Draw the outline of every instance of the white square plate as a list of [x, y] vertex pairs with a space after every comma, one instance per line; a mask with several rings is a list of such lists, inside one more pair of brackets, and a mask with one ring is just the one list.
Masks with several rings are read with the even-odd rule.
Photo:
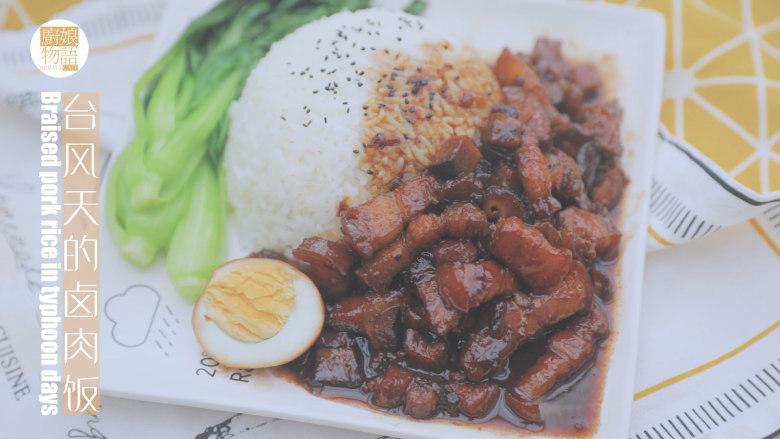
[[[664, 23], [662, 15], [646, 10], [597, 4], [549, 2], [432, 0], [424, 16], [455, 32], [482, 51], [491, 62], [503, 46], [529, 52], [536, 37], [545, 36], [563, 40], [565, 57], [597, 61], [608, 69], [607, 86], [623, 107], [624, 168], [631, 180], [624, 203], [621, 228], [625, 236], [618, 273], [613, 329], [608, 350], [608, 370], [596, 437], [617, 438], [627, 435], [633, 390], [640, 297], [644, 262], [649, 188], [660, 103], [664, 58]], [[441, 421], [415, 421], [313, 396], [300, 387], [259, 369], [251, 372], [223, 369], [203, 355], [191, 328], [192, 306], [179, 298], [168, 281], [162, 260], [145, 271], [133, 268], [122, 260], [104, 226], [102, 238], [102, 390], [108, 395], [264, 415], [409, 438], [487, 438], [500, 433], [489, 429], [472, 428]], [[178, 32], [169, 30], [170, 38], [156, 43], [158, 49], [166, 47]], [[187, 8], [175, 8], [178, 12], [204, 10], [188, 3]], [[518, 429], [517, 436], [529, 436], [528, 431]], [[187, 23], [179, 16], [174, 28]]]

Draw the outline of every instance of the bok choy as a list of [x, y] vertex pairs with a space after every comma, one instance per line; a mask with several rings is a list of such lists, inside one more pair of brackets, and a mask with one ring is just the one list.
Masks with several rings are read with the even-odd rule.
[[[211, 10], [191, 23], [178, 40], [135, 84], [133, 106], [136, 136], [116, 160], [108, 178], [106, 208], [108, 227], [124, 259], [137, 266], [148, 266], [160, 253], [167, 253], [168, 275], [181, 296], [188, 300], [196, 300], [208, 281], [212, 270], [224, 259], [226, 198], [222, 175], [222, 156], [229, 124], [228, 112], [231, 102], [239, 96], [250, 72], [274, 42], [307, 23], [346, 9], [355, 10], [368, 7], [369, 0], [223, 0]], [[425, 2], [415, 1], [411, 8], [415, 14], [420, 12]]]

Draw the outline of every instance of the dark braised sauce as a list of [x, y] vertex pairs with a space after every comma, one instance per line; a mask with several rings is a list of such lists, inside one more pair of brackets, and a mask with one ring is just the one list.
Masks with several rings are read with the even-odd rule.
[[494, 108], [478, 141], [458, 136], [445, 142], [429, 168], [419, 176], [397, 183], [392, 190], [341, 213], [343, 240], [336, 243], [312, 236], [293, 251], [294, 261], [319, 286], [326, 304], [326, 325], [316, 345], [282, 370], [312, 391], [327, 397], [362, 401], [373, 407], [418, 419], [442, 418], [469, 423], [486, 423], [494, 428], [540, 430], [563, 435], [592, 433], [596, 427], [604, 377], [604, 345], [610, 331], [611, 266], [619, 251], [621, 235], [613, 221], [627, 180], [620, 167], [620, 110], [616, 103], [604, 101], [601, 79], [593, 64], [571, 65], [561, 57], [559, 42], [539, 38], [531, 54], [502, 52], [493, 69], [502, 88], [502, 104]]

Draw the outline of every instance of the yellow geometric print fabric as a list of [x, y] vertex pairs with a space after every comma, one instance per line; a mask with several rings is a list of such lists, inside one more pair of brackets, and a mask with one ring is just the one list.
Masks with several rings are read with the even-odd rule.
[[668, 131], [685, 140], [745, 186], [759, 194], [780, 191], [780, 0], [606, 0], [610, 3], [628, 4], [657, 10], [665, 15], [667, 24], [666, 72], [661, 122]]
[[4, 29], [20, 29], [29, 24], [40, 24], [46, 22], [52, 15], [80, 2], [80, 0], [0, 0], [0, 26]]

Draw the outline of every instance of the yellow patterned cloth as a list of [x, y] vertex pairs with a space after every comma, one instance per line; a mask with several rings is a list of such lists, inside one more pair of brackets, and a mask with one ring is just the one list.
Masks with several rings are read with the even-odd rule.
[[667, 20], [666, 82], [661, 118], [664, 127], [673, 135], [683, 138], [745, 186], [757, 193], [780, 191], [780, 0], [647, 0], [635, 1], [613, 1], [654, 9], [664, 14]]
[[600, 0], [607, 2], [653, 9], [663, 14], [667, 22], [664, 92], [649, 219], [650, 249], [663, 248], [691, 241], [747, 220], [780, 257], [780, 0]]
[[20, 29], [29, 24], [36, 24], [43, 23], [54, 14], [80, 2], [80, 0], [0, 0], [0, 24], [3, 29]]

